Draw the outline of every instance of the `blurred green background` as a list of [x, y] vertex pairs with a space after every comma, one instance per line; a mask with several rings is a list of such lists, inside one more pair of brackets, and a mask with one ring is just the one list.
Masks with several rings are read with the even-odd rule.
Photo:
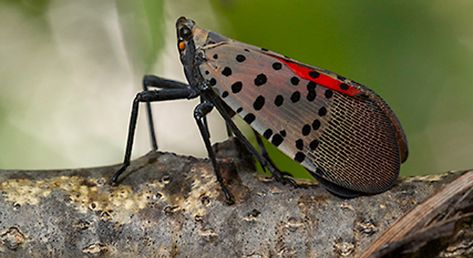
[[[410, 157], [401, 170], [404, 175], [420, 175], [473, 167], [473, 56], [473, 1], [328, 1], [300, 0], [288, 1], [226, 0], [196, 1], [106, 0], [96, 1], [42, 0], [18, 1], [0, 0], [0, 168], [34, 169], [87, 167], [118, 163], [122, 159], [131, 102], [134, 96], [141, 88], [141, 78], [146, 72], [185, 81], [177, 54], [174, 27], [175, 19], [182, 15], [193, 18], [201, 26], [244, 42], [271, 49], [306, 63], [330, 70], [367, 85], [381, 95], [397, 113], [407, 134], [410, 145]], [[177, 101], [154, 105], [160, 146], [162, 150], [205, 157], [205, 150], [192, 117], [195, 101]], [[145, 154], [150, 148], [144, 116], [141, 115], [134, 157]], [[221, 141], [227, 138], [222, 121], [214, 111], [210, 118], [213, 141]], [[272, 149], [272, 153], [284, 170], [295, 171], [295, 164]]]

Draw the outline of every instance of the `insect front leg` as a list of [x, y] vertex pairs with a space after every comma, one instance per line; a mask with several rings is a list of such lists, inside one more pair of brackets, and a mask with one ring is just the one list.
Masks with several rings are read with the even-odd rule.
[[174, 88], [164, 89], [157, 91], [143, 91], [137, 94], [133, 101], [132, 108], [129, 125], [126, 147], [125, 151], [125, 155], [123, 163], [119, 170], [111, 177], [110, 182], [112, 185], [116, 185], [119, 177], [126, 169], [129, 166], [130, 162], [135, 130], [136, 126], [139, 108], [139, 104], [142, 102], [148, 103], [151, 102], [171, 100], [184, 99], [191, 99], [196, 97], [200, 94], [194, 89], [189, 87], [187, 88]]
[[[142, 82], [144, 91], [149, 91], [150, 87], [161, 89], [169, 89], [186, 88], [190, 87], [186, 84], [172, 80], [165, 79], [154, 75], [145, 75]], [[156, 133], [155, 131], [153, 117], [150, 102], [146, 102], [146, 107], [148, 120], [148, 124], [150, 133], [151, 142], [153, 150], [157, 150], [158, 148]]]
[[213, 104], [210, 102], [205, 102], [205, 101], [198, 104], [194, 110], [194, 117], [199, 128], [200, 132], [205, 144], [206, 150], [207, 148], [208, 155], [211, 160], [213, 167], [215, 173], [218, 181], [225, 196], [227, 203], [232, 204], [234, 203], [234, 198], [226, 186], [224, 182], [218, 165], [216, 159], [215, 154], [211, 146], [209, 130], [208, 129], [205, 118], [208, 113], [213, 109]]

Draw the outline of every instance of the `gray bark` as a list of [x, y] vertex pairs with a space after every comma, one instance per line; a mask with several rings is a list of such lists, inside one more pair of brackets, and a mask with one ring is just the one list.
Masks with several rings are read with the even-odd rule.
[[[471, 175], [472, 170], [421, 177], [401, 178], [392, 189], [382, 194], [351, 199], [341, 199], [330, 194], [317, 184], [301, 181], [302, 186], [297, 188], [280, 184], [255, 173], [251, 159], [236, 149], [230, 140], [216, 146], [225, 179], [236, 199], [236, 204], [230, 206], [226, 204], [216, 181], [209, 161], [170, 153], [152, 152], [132, 162], [121, 184], [115, 187], [108, 185], [107, 180], [119, 166], [51, 171], [0, 171], [0, 255], [6, 257], [68, 257], [91, 256], [147, 257], [315, 257], [359, 256], [402, 216], [461, 176]], [[448, 257], [452, 254], [473, 255], [472, 210], [471, 191], [465, 189], [451, 198], [449, 202], [458, 209], [440, 207], [434, 211], [455, 222], [454, 227], [433, 229], [425, 226], [414, 228], [401, 238], [382, 244], [384, 252], [372, 252], [368, 256], [384, 257], [405, 251], [406, 255], [419, 255], [419, 245], [411, 246], [415, 239], [421, 239], [424, 247], [433, 243], [442, 249], [434, 255]], [[408, 247], [401, 241], [414, 236]], [[458, 236], [460, 229], [463, 235]]]

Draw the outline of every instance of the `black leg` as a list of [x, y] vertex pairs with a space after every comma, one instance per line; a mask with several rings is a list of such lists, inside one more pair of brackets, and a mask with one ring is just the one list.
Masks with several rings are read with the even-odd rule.
[[144, 91], [137, 94], [133, 102], [129, 125], [128, 134], [123, 164], [119, 170], [112, 176], [110, 181], [112, 185], [115, 185], [118, 181], [119, 176], [125, 171], [128, 166], [129, 166], [134, 138], [135, 129], [137, 120], [139, 105], [140, 102], [150, 102], [171, 100], [182, 99], [189, 99], [194, 98], [198, 96], [198, 92], [192, 88], [174, 88], [170, 89], [164, 89], [157, 91]]
[[226, 127], [227, 135], [229, 138], [234, 136], [233, 135], [233, 134], [229, 125], [226, 123]]
[[206, 150], [207, 148], [208, 155], [211, 160], [213, 167], [215, 173], [218, 181], [225, 196], [227, 203], [232, 204], [234, 203], [234, 198], [224, 183], [220, 170], [216, 160], [215, 154], [212, 148], [210, 140], [210, 136], [208, 128], [205, 122], [205, 117], [213, 108], [213, 104], [210, 102], [201, 102], [194, 110], [194, 117], [196, 121], [205, 144]]
[[272, 166], [276, 168], [275, 164], [270, 157], [267, 151], [265, 146], [264, 145], [263, 141], [260, 135], [253, 129], [253, 131], [255, 135], [257, 143], [261, 152], [261, 156], [267, 160]]
[[258, 152], [251, 144], [238, 128], [235, 124], [226, 110], [224, 105], [221, 101], [210, 88], [201, 94], [205, 94], [204, 98], [205, 97], [211, 101], [215, 106], [226, 122], [228, 127], [248, 150], [257, 160], [263, 168], [267, 168], [277, 181], [284, 184], [289, 183], [297, 187], [297, 184], [292, 177], [286, 175], [277, 170], [274, 166], [258, 153]]
[[[171, 80], [165, 79], [152, 75], [145, 75], [142, 82], [144, 91], [149, 91], [149, 87], [152, 87], [162, 89], [188, 88], [189, 86], [186, 84]], [[156, 133], [155, 131], [153, 117], [150, 102], [146, 102], [146, 107], [150, 134], [151, 142], [153, 150], [157, 150], [158, 148]]]
[[271, 164], [272, 167], [282, 175], [292, 177], [292, 176], [290, 173], [283, 171], [280, 170], [276, 165], [269, 155], [262, 139], [261, 135], [256, 132], [257, 131], [253, 129], [253, 131], [255, 135], [257, 143], [261, 152], [261, 156], [266, 159], [269, 164]]
[[145, 75], [143, 79], [143, 84], [149, 86], [147, 87], [152, 87], [162, 89], [172, 89], [187, 88], [191, 87], [188, 84], [180, 82], [173, 80], [166, 79], [153, 75]]
[[[207, 118], [204, 114], [203, 119], [203, 121], [206, 128], [208, 128], [208, 123]], [[205, 101], [205, 100], [201, 95], [200, 97], [200, 103], [204, 103]], [[209, 139], [211, 137], [210, 135], [210, 131], [208, 130], [207, 130], [209, 135]]]

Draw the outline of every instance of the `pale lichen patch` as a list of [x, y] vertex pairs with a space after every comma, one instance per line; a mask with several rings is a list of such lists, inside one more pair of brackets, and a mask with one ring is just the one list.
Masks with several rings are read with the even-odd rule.
[[51, 192], [51, 188], [44, 188], [45, 182], [42, 180], [40, 180], [33, 182], [27, 179], [13, 179], [11, 180], [7, 180], [0, 183], [0, 189], [3, 195], [7, 201], [11, 202], [16, 205], [28, 205], [26, 204], [34, 205], [38, 204], [40, 198], [48, 196]]
[[190, 175], [193, 175], [192, 184], [192, 188], [187, 198], [183, 200], [182, 207], [187, 211], [192, 214], [193, 217], [203, 217], [206, 213], [207, 209], [208, 201], [216, 199], [219, 193], [217, 190], [221, 188], [215, 186], [217, 183], [216, 179], [214, 175], [209, 173], [207, 168], [196, 166], [191, 169]]
[[97, 256], [103, 254], [108, 251], [108, 250], [107, 246], [101, 243], [94, 243], [82, 249], [82, 251], [84, 254]]
[[[6, 200], [16, 206], [29, 205], [38, 205], [42, 198], [46, 198], [54, 191], [61, 191], [68, 196], [70, 204], [82, 213], [86, 213], [90, 210], [97, 211], [101, 214], [104, 214], [101, 219], [112, 220], [121, 223], [125, 223], [129, 221], [133, 214], [136, 214], [138, 210], [148, 207], [149, 203], [156, 201], [155, 194], [153, 194], [156, 190], [161, 191], [164, 184], [157, 181], [148, 183], [147, 186], [142, 189], [134, 191], [130, 186], [124, 184], [114, 187], [102, 184], [103, 178], [92, 178], [84, 180], [83, 178], [73, 176], [69, 177], [63, 176], [34, 181], [27, 179], [11, 179], [0, 183], [0, 190]], [[159, 192], [160, 201], [167, 201], [170, 199], [161, 192]]]
[[445, 174], [438, 174], [419, 176], [415, 176], [404, 178], [404, 182], [414, 182], [418, 181], [431, 182], [438, 182], [442, 180], [447, 176], [448, 176], [448, 173], [443, 173]]
[[88, 213], [92, 211], [104, 220], [114, 221], [123, 224], [127, 223], [132, 219], [133, 215], [157, 202], [161, 203], [165, 207], [172, 207], [172, 212], [185, 212], [190, 214], [194, 217], [203, 218], [210, 203], [218, 197], [220, 192], [214, 175], [205, 163], [192, 168], [187, 180], [191, 180], [190, 189], [178, 189], [189, 195], [172, 194], [171, 177], [167, 177], [148, 182], [136, 189], [126, 184], [122, 184], [113, 187], [102, 182], [106, 182], [106, 178], [86, 178], [74, 176], [60, 176], [39, 180], [32, 181], [28, 179], [11, 179], [0, 183], [0, 189], [5, 199], [18, 209], [23, 205], [38, 205], [43, 198], [47, 198], [54, 192], [59, 193], [59, 198], [64, 195], [69, 205], [82, 213]]

